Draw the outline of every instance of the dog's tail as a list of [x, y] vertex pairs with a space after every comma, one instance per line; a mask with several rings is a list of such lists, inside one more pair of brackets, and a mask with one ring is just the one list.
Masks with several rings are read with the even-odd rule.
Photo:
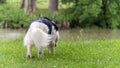
[[43, 47], [47, 47], [45, 46], [49, 45], [51, 38], [51, 36], [50, 35], [46, 33], [42, 30], [38, 28], [34, 28], [36, 29], [32, 29], [30, 33], [31, 33], [30, 36], [31, 34], [31, 39], [32, 39], [36, 47], [42, 46]]

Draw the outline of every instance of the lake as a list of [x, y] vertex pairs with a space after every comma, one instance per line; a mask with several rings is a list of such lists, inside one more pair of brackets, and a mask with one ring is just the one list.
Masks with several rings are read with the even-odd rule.
[[[67, 30], [60, 30], [60, 40], [63, 41], [68, 41], [72, 40], [77, 41], [78, 40], [82, 41], [91, 40], [107, 40], [116, 39], [120, 39], [120, 30], [115, 29], [117, 30], [105, 29], [71, 29]], [[4, 41], [8, 40], [15, 39], [23, 38], [25, 34], [25, 30], [18, 30], [4, 29], [0, 29], [0, 41]]]

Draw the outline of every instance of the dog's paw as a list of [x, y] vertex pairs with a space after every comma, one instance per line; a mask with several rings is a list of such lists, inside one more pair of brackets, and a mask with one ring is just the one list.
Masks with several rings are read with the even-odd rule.
[[29, 59], [30, 58], [32, 58], [32, 55], [27, 55], [26, 57]]
[[37, 56], [41, 58], [43, 54], [44, 53], [40, 52], [37, 54], [39, 55]]

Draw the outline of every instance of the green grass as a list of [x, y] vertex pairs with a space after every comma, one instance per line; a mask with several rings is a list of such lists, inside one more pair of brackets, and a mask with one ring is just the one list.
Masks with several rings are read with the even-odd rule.
[[54, 55], [49, 54], [47, 47], [44, 52], [44, 54], [42, 58], [38, 58], [37, 55], [36, 50], [37, 49], [33, 48], [33, 53], [32, 51], [33, 58], [31, 59], [27, 59], [26, 56], [26, 49], [23, 45], [23, 44], [22, 40], [12, 40], [10, 41], [4, 42], [0, 42], [0, 68], [119, 68], [120, 66], [120, 40], [107, 40], [101, 41], [103, 40], [93, 41], [68, 41], [70, 42], [61, 41], [59, 42]]

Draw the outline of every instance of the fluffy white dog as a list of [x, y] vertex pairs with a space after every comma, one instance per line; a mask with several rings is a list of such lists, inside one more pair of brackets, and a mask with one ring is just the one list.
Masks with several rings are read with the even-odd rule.
[[48, 46], [50, 52], [53, 53], [54, 53], [54, 49], [59, 38], [59, 33], [58, 28], [54, 23], [54, 22], [49, 19], [45, 17], [41, 17], [43, 18], [40, 18], [36, 20], [32, 21], [32, 22], [26, 32], [26, 34], [24, 38], [24, 45], [26, 46], [27, 50], [27, 58], [31, 58], [32, 57], [31, 50], [33, 45], [35, 45], [35, 46], [38, 50], [38, 56], [41, 57], [43, 53], [44, 48], [47, 46]]

